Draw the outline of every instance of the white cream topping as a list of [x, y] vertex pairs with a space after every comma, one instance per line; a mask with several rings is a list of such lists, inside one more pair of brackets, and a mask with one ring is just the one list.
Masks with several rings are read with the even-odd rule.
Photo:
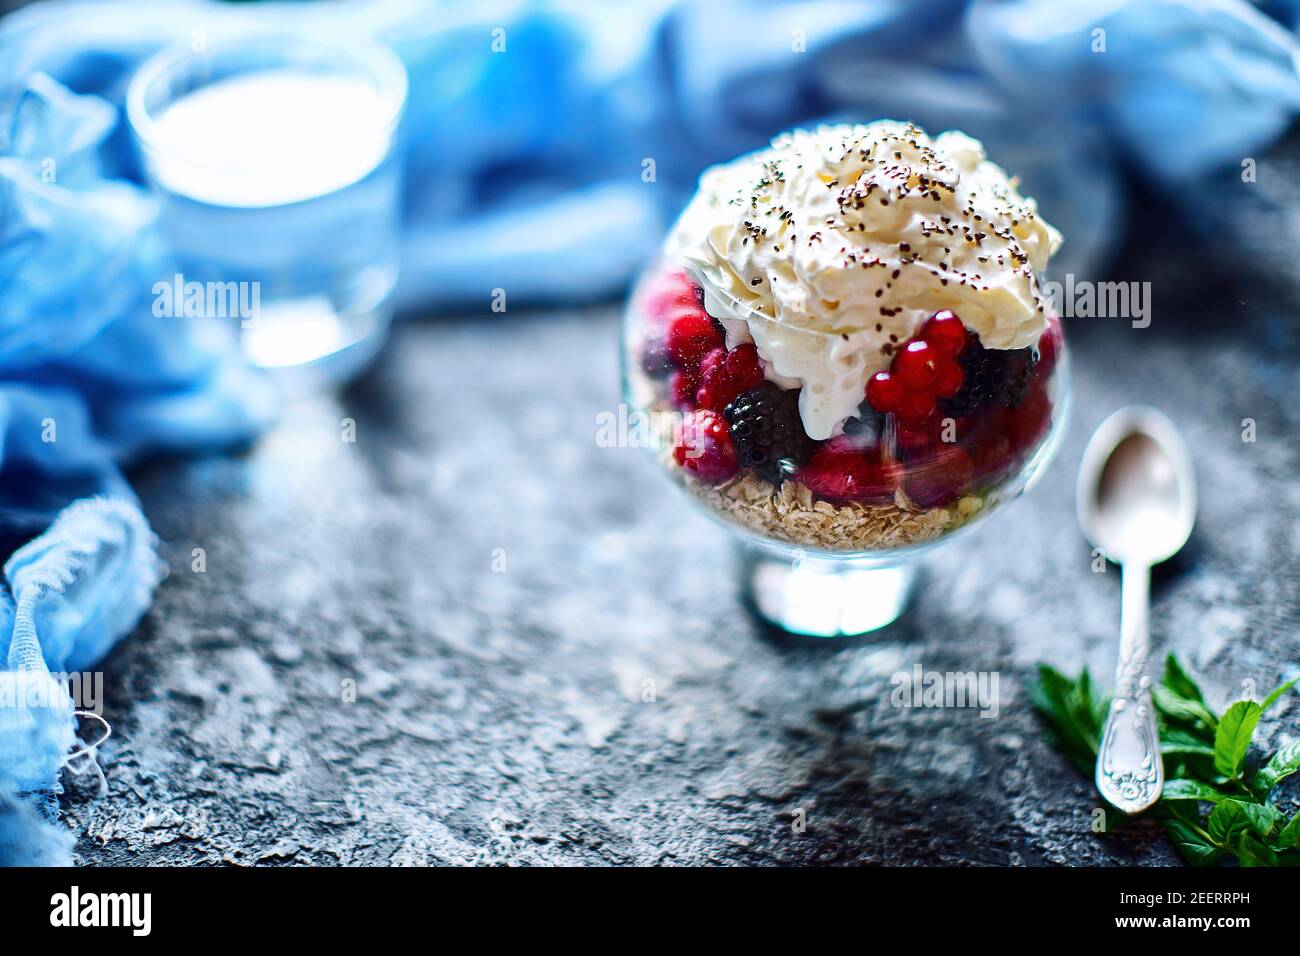
[[1014, 349], [1034, 344], [1046, 325], [1046, 307], [1037, 279], [1062, 240], [1000, 167], [986, 160], [981, 143], [955, 130], [931, 138], [914, 126], [890, 120], [866, 125], [838, 125], [781, 134], [770, 147], [705, 171], [695, 196], [667, 240], [667, 250], [704, 281], [707, 309], [724, 321], [731, 344], [752, 338], [776, 382], [801, 386], [800, 411], [807, 433], [816, 440], [831, 437], [862, 401], [867, 378], [890, 364], [894, 346], [912, 337], [928, 316], [949, 308], [991, 348]]

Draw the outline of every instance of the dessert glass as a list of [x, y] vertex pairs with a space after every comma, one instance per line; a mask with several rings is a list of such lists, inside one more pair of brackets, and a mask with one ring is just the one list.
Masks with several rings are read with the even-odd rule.
[[[629, 300], [623, 324], [623, 377], [625, 401], [647, 426], [661, 467], [705, 513], [737, 535], [748, 601], [761, 617], [788, 632], [825, 637], [866, 633], [893, 622], [903, 610], [917, 578], [917, 558], [981, 521], [1032, 485], [1054, 452], [1067, 417], [1070, 395], [1067, 357], [1059, 319], [1052, 317], [1036, 345], [1017, 354], [982, 347], [976, 334], [963, 328], [966, 377], [974, 382], [979, 367], [981, 388], [941, 399], [930, 419], [917, 423], [914, 414], [878, 412], [868, 400], [824, 442], [795, 434], [798, 383], [773, 374], [763, 360], [764, 379], [742, 369], [720, 395], [700, 391], [706, 376], [682, 370], [680, 342], [666, 347], [667, 324], [696, 309], [708, 316], [714, 335], [701, 332], [699, 366], [717, 366], [749, 340], [746, 330], [762, 330], [752, 338], [832, 354], [836, 334], [785, 325], [737, 301], [681, 262], [663, 255], [647, 268]], [[723, 419], [730, 437], [717, 444], [709, 432]], [[768, 435], [773, 455], [759, 441], [730, 441], [737, 436]]]

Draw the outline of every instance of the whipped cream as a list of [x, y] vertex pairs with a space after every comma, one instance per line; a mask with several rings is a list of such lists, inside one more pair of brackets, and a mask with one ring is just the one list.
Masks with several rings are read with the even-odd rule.
[[931, 138], [917, 127], [891, 120], [865, 125], [835, 125], [781, 134], [769, 147], [704, 172], [697, 193], [670, 234], [666, 251], [698, 276], [706, 290], [706, 307], [725, 324], [730, 345], [752, 339], [767, 363], [770, 378], [788, 387], [801, 386], [800, 410], [806, 431], [814, 439], [830, 438], [857, 409], [871, 375], [889, 366], [895, 346], [909, 339], [932, 313], [949, 308], [991, 348], [1016, 349], [1036, 343], [1048, 320], [1038, 277], [1061, 242], [1060, 233], [1038, 216], [1034, 201], [1019, 194], [1014, 180], [986, 158], [981, 143], [955, 130]]

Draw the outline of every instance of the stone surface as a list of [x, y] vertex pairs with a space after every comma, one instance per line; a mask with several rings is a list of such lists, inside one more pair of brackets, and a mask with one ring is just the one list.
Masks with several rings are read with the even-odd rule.
[[[1023, 689], [1039, 659], [1073, 670], [1085, 662], [1109, 684], [1119, 616], [1119, 573], [1094, 573], [1073, 516], [1074, 476], [1086, 437], [1108, 412], [1131, 401], [1161, 406], [1185, 432], [1198, 466], [1202, 505], [1193, 546], [1157, 576], [1152, 625], [1158, 648], [1178, 650], [1202, 675], [1215, 705], [1239, 693], [1244, 679], [1266, 690], [1300, 657], [1297, 560], [1300, 502], [1294, 282], [1269, 290], [1202, 254], [1153, 215], [1134, 239], [1117, 276], [1154, 282], [1153, 325], [1137, 331], [1120, 319], [1069, 320], [1076, 386], [1074, 415], [1063, 449], [1037, 488], [972, 534], [935, 553], [919, 601], [897, 625], [869, 639], [832, 642], [786, 638], [755, 624], [738, 601], [731, 541], [662, 478], [645, 450], [596, 447], [596, 415], [617, 405], [617, 311], [479, 316], [406, 324], [371, 374], [345, 393], [301, 402], [247, 455], [154, 465], [136, 478], [172, 569], [143, 625], [105, 662], [108, 796], [95, 802], [75, 791], [63, 801], [84, 864], [1096, 864], [1177, 862], [1170, 845], [1152, 828], [1094, 836], [1092, 786], [1046, 746]], [[1002, 705], [995, 719], [964, 709], [896, 709], [890, 676], [920, 663], [929, 671], [997, 671]], [[1275, 736], [1298, 732], [1300, 703], [1292, 699], [1266, 725]], [[1259, 441], [1242, 443], [1242, 419], [1255, 419]], [[192, 571], [193, 548], [205, 549], [206, 571]], [[341, 440], [347, 418], [355, 419], [355, 444]]]

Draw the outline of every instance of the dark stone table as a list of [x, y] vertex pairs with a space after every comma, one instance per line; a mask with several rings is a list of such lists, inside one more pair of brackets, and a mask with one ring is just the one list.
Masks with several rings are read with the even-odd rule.
[[[1065, 446], [1037, 489], [932, 559], [919, 603], [895, 626], [868, 639], [828, 642], [779, 636], [756, 624], [739, 604], [730, 539], [686, 504], [642, 450], [596, 447], [596, 415], [617, 405], [617, 309], [477, 316], [404, 324], [373, 372], [346, 393], [300, 402], [248, 455], [152, 465], [136, 478], [172, 569], [142, 627], [106, 661], [106, 714], [116, 733], [104, 751], [110, 794], [96, 802], [73, 792], [64, 802], [84, 864], [958, 864], [1171, 864], [1178, 858], [1155, 828], [1093, 835], [1093, 788], [1046, 745], [1023, 688], [1037, 661], [1090, 666], [1109, 684], [1119, 616], [1119, 573], [1094, 573], [1073, 516], [1074, 476], [1087, 434], [1110, 410], [1133, 401], [1161, 406], [1184, 430], [1197, 462], [1202, 494], [1198, 530], [1188, 551], [1157, 576], [1152, 625], [1159, 650], [1176, 649], [1202, 676], [1216, 706], [1253, 679], [1263, 693], [1300, 657], [1296, 375], [1295, 264], [1258, 230], [1279, 212], [1267, 202], [1241, 209], [1227, 185], [1221, 198], [1242, 249], [1274, 255], [1275, 286], [1207, 255], [1161, 206], [1141, 218], [1115, 277], [1152, 280], [1156, 306], [1149, 330], [1115, 319], [1071, 320], [1076, 408]], [[919, 664], [933, 671], [997, 671], [1001, 713], [892, 707], [890, 676]], [[1300, 705], [1292, 698], [1265, 725], [1274, 735], [1297, 732]], [[1259, 440], [1242, 442], [1242, 419], [1255, 419]], [[206, 571], [192, 571], [192, 549], [205, 548]], [[355, 443], [342, 440], [346, 418], [355, 419]]]

